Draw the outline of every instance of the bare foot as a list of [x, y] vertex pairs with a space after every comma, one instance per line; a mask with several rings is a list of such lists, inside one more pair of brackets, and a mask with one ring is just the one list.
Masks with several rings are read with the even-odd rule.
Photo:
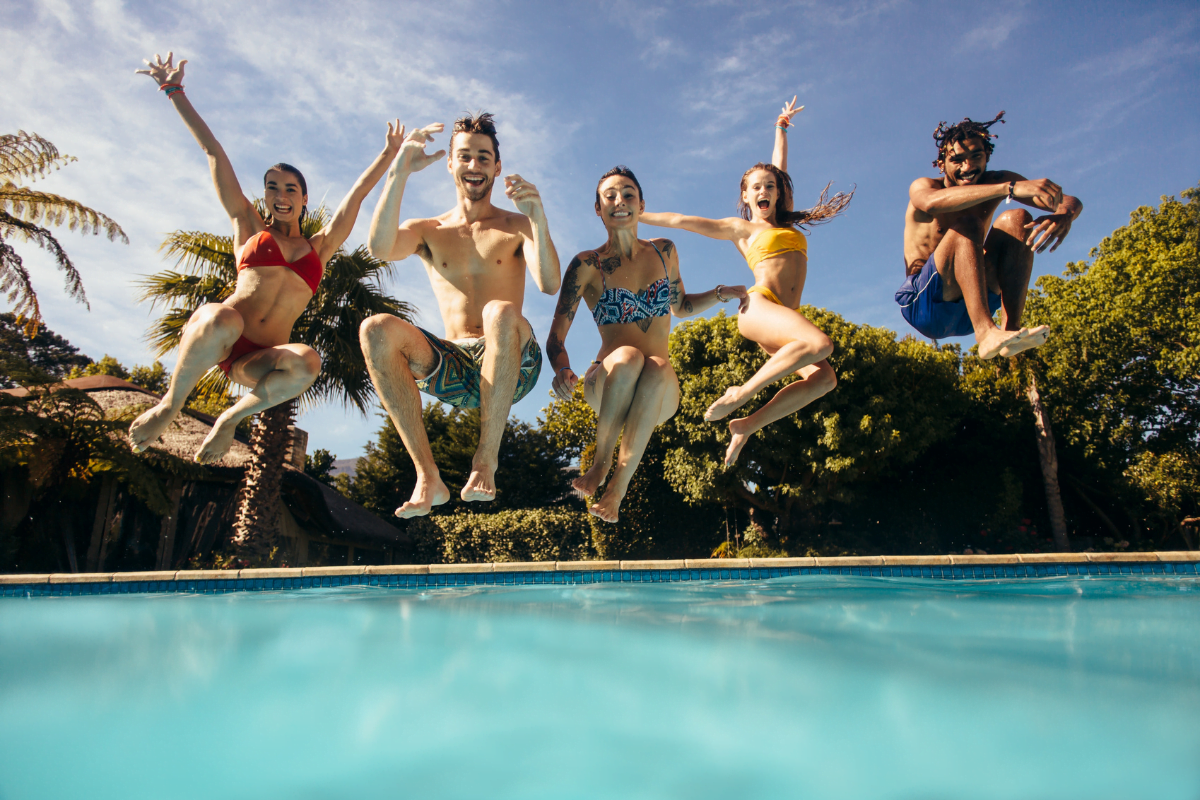
[[572, 490], [581, 500], [594, 495], [607, 474], [611, 465], [611, 456], [606, 463], [595, 462], [590, 469], [579, 477], [571, 481]]
[[1000, 349], [999, 354], [1004, 357], [1012, 357], [1021, 352], [1043, 345], [1047, 341], [1050, 331], [1049, 326], [1043, 325], [1028, 330], [1028, 336], [1010, 342]]
[[1001, 349], [1017, 347], [1021, 341], [1029, 337], [1030, 331], [1025, 328], [1015, 331], [1008, 331], [994, 328], [981, 340], [977, 340], [979, 357], [985, 360], [1001, 355]]
[[704, 420], [710, 422], [722, 419], [740, 407], [751, 398], [742, 396], [742, 386], [733, 386], [728, 388], [722, 397], [708, 407], [704, 415]]
[[395, 516], [404, 519], [429, 514], [433, 506], [444, 504], [450, 499], [450, 492], [438, 475], [430, 481], [419, 475], [411, 498], [394, 512]]
[[165, 402], [161, 402], [141, 415], [132, 423], [129, 432], [129, 438], [132, 448], [136, 452], [143, 452], [163, 434], [176, 415]]
[[589, 508], [589, 513], [608, 523], [617, 523], [619, 508], [624, 495], [617, 492], [609, 488], [601, 499]]
[[219, 462], [227, 453], [233, 444], [237, 421], [227, 417], [223, 414], [216, 421], [210, 432], [194, 455], [194, 461], [203, 464], [213, 464]]
[[754, 431], [749, 430], [749, 426], [745, 419], [732, 420], [729, 425], [731, 439], [726, 451], [724, 463], [726, 467], [731, 466], [737, 461], [741, 451]]
[[466, 502], [483, 502], [495, 500], [496, 491], [494, 483], [494, 477], [495, 467], [482, 469], [474, 468], [460, 493], [461, 499]]

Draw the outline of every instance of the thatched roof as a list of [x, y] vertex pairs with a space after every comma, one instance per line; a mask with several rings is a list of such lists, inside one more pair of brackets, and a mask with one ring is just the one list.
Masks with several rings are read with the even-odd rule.
[[[86, 392], [103, 410], [108, 418], [126, 415], [132, 419], [143, 410], [157, 403], [161, 397], [129, 382], [112, 376], [97, 375], [67, 380], [58, 385]], [[213, 426], [216, 417], [186, 408], [172, 423], [154, 447], [190, 461]], [[252, 460], [246, 437], [235, 433], [235, 441], [229, 452], [216, 466], [239, 468], [244, 467]], [[19, 388], [3, 391], [18, 396], [27, 395], [27, 390]]]

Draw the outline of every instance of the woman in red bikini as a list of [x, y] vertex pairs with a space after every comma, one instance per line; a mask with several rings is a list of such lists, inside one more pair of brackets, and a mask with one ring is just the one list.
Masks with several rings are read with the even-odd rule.
[[[207, 156], [218, 196], [232, 223], [238, 274], [235, 291], [225, 302], [207, 304], [194, 312], [183, 330], [178, 360], [169, 388], [159, 404], [136, 419], [128, 432], [134, 450], [142, 451], [159, 438], [184, 405], [188, 395], [204, 374], [217, 365], [234, 381], [252, 390], [221, 415], [193, 458], [200, 463], [218, 462], [230, 448], [238, 421], [300, 395], [317, 379], [321, 366], [320, 356], [308, 346], [290, 342], [291, 329], [316, 291], [325, 266], [351, 232], [363, 199], [381, 178], [404, 140], [404, 127], [389, 122], [385, 149], [359, 178], [335, 212], [327, 226], [307, 240], [300, 229], [308, 198], [305, 180], [296, 168], [279, 162], [268, 170], [264, 178], [265, 221], [244, 195], [226, 153], [187, 98], [182, 87], [185, 59], [175, 66], [171, 52], [164, 63], [159, 56], [137, 73], [148, 75], [157, 82]], [[423, 143], [442, 127], [433, 124], [410, 134]]]

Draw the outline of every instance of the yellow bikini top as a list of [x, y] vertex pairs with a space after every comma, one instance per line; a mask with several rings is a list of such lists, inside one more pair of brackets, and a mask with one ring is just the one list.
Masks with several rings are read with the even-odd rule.
[[801, 252], [807, 256], [807, 240], [803, 232], [790, 228], [769, 228], [758, 233], [751, 239], [746, 255], [748, 266], [752, 271], [762, 261], [789, 252]]

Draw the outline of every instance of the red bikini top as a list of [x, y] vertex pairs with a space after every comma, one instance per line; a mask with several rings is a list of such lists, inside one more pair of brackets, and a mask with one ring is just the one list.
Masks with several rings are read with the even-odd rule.
[[314, 294], [323, 274], [323, 266], [315, 250], [311, 250], [305, 255], [293, 262], [286, 261], [270, 230], [264, 230], [250, 238], [243, 248], [237, 267], [238, 271], [250, 267], [284, 266], [293, 271], [303, 279]]

